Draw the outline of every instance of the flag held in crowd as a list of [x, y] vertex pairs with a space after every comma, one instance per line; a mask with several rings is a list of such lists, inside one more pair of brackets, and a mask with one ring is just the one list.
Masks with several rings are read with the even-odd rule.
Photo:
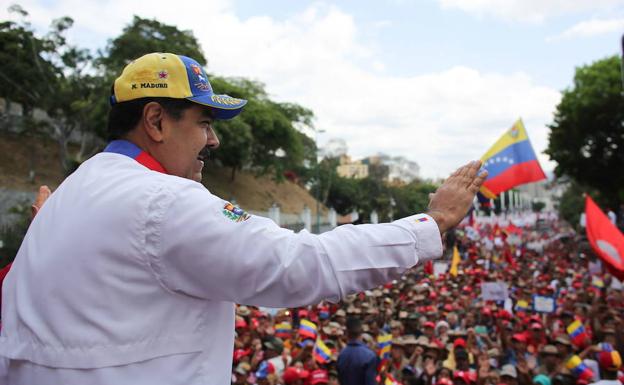
[[529, 312], [531, 309], [531, 307], [527, 300], [518, 300], [515, 307], [515, 310], [519, 312]]
[[578, 320], [576, 320], [567, 326], [566, 330], [573, 344], [578, 346], [582, 346], [587, 338], [587, 334], [584, 325]]
[[313, 350], [313, 355], [316, 361], [320, 364], [326, 364], [330, 362], [332, 357], [332, 353], [330, 348], [319, 338], [317, 340]]
[[256, 377], [260, 379], [264, 379], [268, 377], [271, 374], [275, 373], [275, 368], [273, 364], [271, 362], [267, 361], [262, 361], [264, 362], [261, 362], [255, 374]]
[[392, 342], [392, 335], [390, 334], [382, 334], [377, 337], [378, 356], [382, 359], [386, 359], [390, 358], [390, 353]]
[[514, 187], [520, 185], [545, 179], [547, 179], [538, 161], [534, 150], [530, 142], [525, 128], [520, 118], [486, 153], [481, 159], [483, 163], [483, 168], [488, 171], [488, 176], [480, 191], [486, 198], [492, 199], [502, 192], [509, 190]]
[[299, 335], [305, 338], [316, 339], [317, 335], [317, 325], [314, 323], [306, 319], [302, 319], [300, 322], [299, 331]]
[[461, 260], [459, 252], [457, 246], [453, 246], [453, 253], [450, 270], [449, 271], [452, 276], [455, 277], [458, 275], [458, 268]]
[[610, 273], [620, 280], [624, 280], [624, 236], [601, 210], [591, 198], [587, 194], [585, 204], [586, 226], [587, 237], [593, 249], [604, 262]]
[[574, 375], [578, 378], [584, 380], [591, 380], [593, 377], [593, 372], [581, 359], [578, 355], [574, 355], [566, 362], [566, 366], [572, 373]]
[[286, 322], [282, 322], [275, 325], [275, 336], [283, 339], [287, 339], [291, 337], [292, 330], [292, 326], [290, 323]]

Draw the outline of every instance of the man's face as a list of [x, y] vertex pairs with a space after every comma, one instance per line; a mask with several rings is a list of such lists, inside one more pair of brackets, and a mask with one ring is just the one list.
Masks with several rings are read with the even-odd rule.
[[204, 163], [203, 157], [208, 149], [216, 149], [219, 145], [219, 141], [212, 127], [213, 119], [209, 108], [199, 105], [195, 105], [183, 111], [181, 118], [178, 120], [164, 112], [160, 127], [164, 136], [158, 151], [158, 159], [164, 167], [170, 174], [200, 182], [202, 178], [202, 170]]

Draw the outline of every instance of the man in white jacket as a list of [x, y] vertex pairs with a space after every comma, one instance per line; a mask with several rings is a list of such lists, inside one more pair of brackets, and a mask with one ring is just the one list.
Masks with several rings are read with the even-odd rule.
[[428, 213], [411, 216], [388, 224], [344, 226], [320, 235], [282, 229], [267, 219], [251, 215], [210, 193], [200, 182], [205, 150], [216, 149], [220, 143], [212, 128], [213, 120], [234, 118], [247, 101], [213, 93], [204, 70], [191, 58], [172, 54], [152, 53], [130, 63], [114, 83], [108, 129], [113, 139], [104, 151], [85, 162], [58, 187], [35, 217], [4, 283], [2, 307], [3, 326], [0, 338], [0, 355], [8, 359], [7, 383], [19, 385], [130, 384], [204, 385], [229, 383], [234, 333], [234, 303], [274, 307], [294, 307], [326, 300], [337, 301], [350, 293], [368, 289], [395, 279], [413, 265], [442, 256], [441, 234], [461, 221], [486, 175], [477, 174], [481, 163], [472, 162], [458, 170], [432, 195]]

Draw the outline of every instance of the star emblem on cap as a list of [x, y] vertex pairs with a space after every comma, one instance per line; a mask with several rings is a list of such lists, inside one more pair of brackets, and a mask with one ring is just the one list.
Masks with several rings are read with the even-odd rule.
[[158, 77], [160, 80], [164, 80], [168, 79], [168, 72], [165, 70], [161, 70], [163, 71], [158, 72]]

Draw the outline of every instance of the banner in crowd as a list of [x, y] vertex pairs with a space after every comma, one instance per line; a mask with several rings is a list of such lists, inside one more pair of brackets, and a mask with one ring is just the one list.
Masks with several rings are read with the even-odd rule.
[[505, 282], [484, 282], [481, 285], [482, 300], [487, 301], [489, 300], [494, 301], [505, 301], [509, 297], [508, 292], [508, 288]]
[[488, 171], [488, 176], [481, 188], [480, 191], [486, 198], [493, 199], [497, 197], [500, 193], [511, 189], [516, 186], [545, 179], [547, 178], [538, 161], [534, 150], [529, 140], [528, 135], [521, 119], [520, 118], [481, 158], [483, 164], [483, 168]]
[[593, 249], [600, 258], [605, 264], [610, 273], [617, 277], [620, 281], [624, 280], [624, 236], [602, 211], [592, 199], [587, 194], [585, 203], [586, 225], [586, 229], [587, 237]]
[[533, 307], [534, 311], [541, 313], [554, 313], [556, 309], [556, 303], [555, 298], [547, 296], [533, 295]]
[[434, 276], [438, 277], [441, 275], [445, 274], [448, 270], [448, 263], [446, 262], [442, 262], [436, 261], [433, 266], [433, 272]]

